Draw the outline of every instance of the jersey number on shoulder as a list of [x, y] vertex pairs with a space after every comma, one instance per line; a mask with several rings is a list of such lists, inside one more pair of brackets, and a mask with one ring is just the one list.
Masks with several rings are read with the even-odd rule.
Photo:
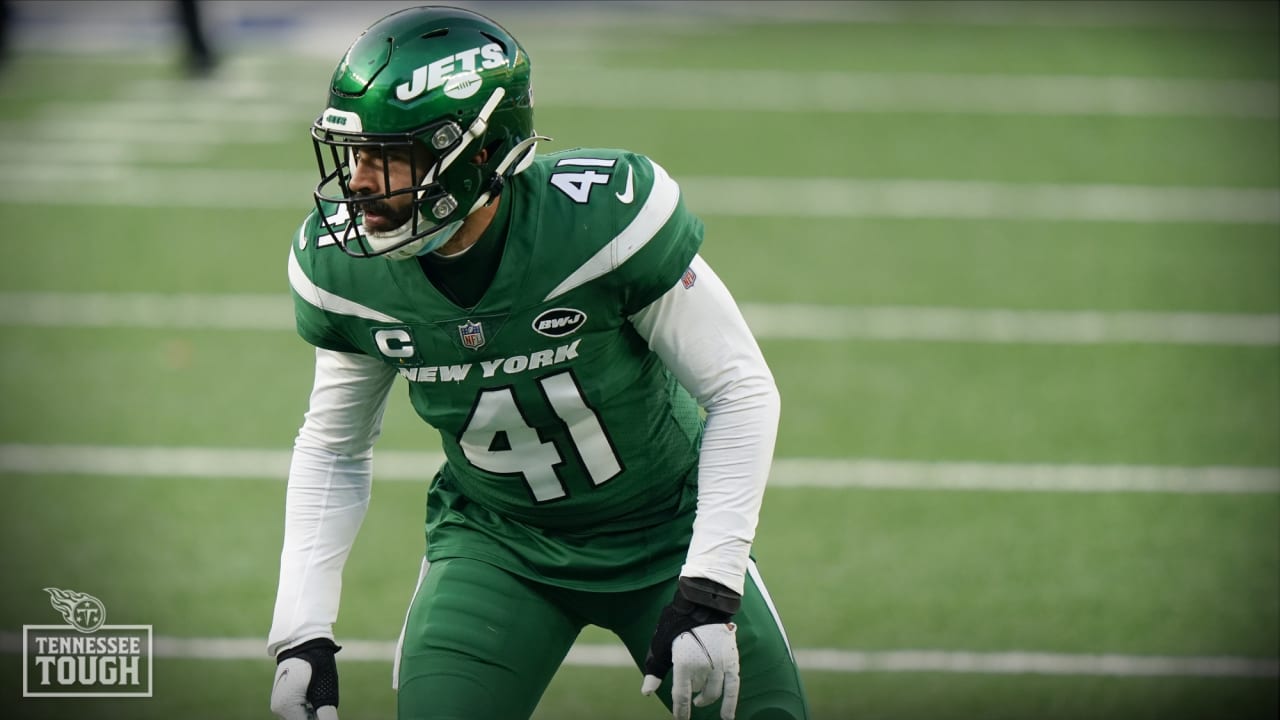
[[[541, 439], [537, 430], [531, 426], [510, 387], [485, 389], [479, 395], [459, 440], [460, 445], [468, 460], [478, 468], [498, 475], [519, 475], [527, 485], [535, 501], [541, 503], [564, 498], [568, 492], [556, 471], [566, 461], [554, 442]], [[542, 378], [537, 382], [542, 395], [551, 409], [567, 428], [571, 448], [594, 486], [599, 486], [621, 473], [621, 463], [594, 409], [589, 406], [571, 372], [565, 371]]]
[[617, 162], [615, 159], [591, 158], [566, 158], [558, 161], [555, 167], [585, 167], [586, 169], [576, 171], [566, 170], [554, 172], [550, 177], [550, 183], [577, 203], [583, 204], [588, 203], [593, 186], [608, 184], [613, 174], [609, 172], [598, 172], [591, 168], [603, 168], [611, 170]]
[[[347, 205], [341, 203], [334, 214], [323, 219], [318, 225], [318, 231], [315, 239], [317, 248], [336, 245], [336, 238], [327, 229], [332, 228], [334, 233], [341, 233], [345, 232], [350, 221]], [[302, 241], [305, 248], [305, 236]]]

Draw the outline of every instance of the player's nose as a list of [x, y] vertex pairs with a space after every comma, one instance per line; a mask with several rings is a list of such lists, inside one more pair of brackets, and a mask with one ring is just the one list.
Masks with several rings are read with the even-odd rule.
[[376, 163], [368, 162], [352, 163], [349, 185], [353, 193], [360, 194], [382, 194], [382, 173]]

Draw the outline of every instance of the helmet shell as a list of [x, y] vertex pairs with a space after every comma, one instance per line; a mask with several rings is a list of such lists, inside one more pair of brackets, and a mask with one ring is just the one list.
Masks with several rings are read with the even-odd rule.
[[530, 63], [528, 56], [513, 36], [492, 20], [473, 12], [447, 7], [419, 7], [399, 11], [376, 22], [356, 39], [337, 66], [330, 82], [329, 107], [358, 115], [361, 133], [410, 133], [449, 116], [465, 126], [477, 115], [494, 87], [505, 88], [505, 96], [489, 122], [492, 130], [507, 130], [514, 120], [523, 138], [532, 134], [532, 112], [519, 112], [517, 108], [531, 109]]
[[[351, 177], [349, 147], [362, 145], [411, 146], [428, 151], [430, 165], [421, 167], [416, 187], [395, 189], [394, 193], [415, 192], [418, 208], [409, 237], [391, 250], [425, 237], [465, 218], [483, 200], [500, 192], [504, 180], [527, 166], [512, 161], [533, 153], [530, 144], [519, 145], [533, 136], [531, 73], [530, 58], [516, 39], [496, 22], [480, 14], [457, 8], [432, 6], [405, 9], [382, 18], [358, 36], [341, 59], [329, 82], [328, 105], [311, 128], [322, 178], [316, 190], [317, 203], [345, 204], [348, 217], [358, 217], [348, 182]], [[353, 254], [382, 254], [387, 248]], [[352, 249], [339, 237], [339, 244], [350, 253]]]

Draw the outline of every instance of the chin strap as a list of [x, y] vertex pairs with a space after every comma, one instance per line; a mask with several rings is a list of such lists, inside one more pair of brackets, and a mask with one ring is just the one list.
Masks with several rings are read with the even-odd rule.
[[[453, 150], [430, 169], [423, 180], [423, 184], [430, 184], [462, 155], [473, 141], [482, 136], [488, 128], [488, 120], [506, 94], [505, 88], [497, 87], [482, 107], [475, 120], [470, 124]], [[500, 164], [496, 167], [488, 189], [478, 197], [464, 217], [484, 206], [499, 193], [506, 180], [505, 175], [508, 168], [516, 161], [521, 160], [513, 174], [517, 174], [527, 168], [532, 162], [534, 154], [533, 147], [540, 140], [550, 141], [552, 138], [534, 135], [514, 145]], [[425, 188], [416, 198], [421, 202]]]
[[[468, 210], [463, 219], [486, 205], [499, 194], [506, 181], [505, 173], [513, 164], [517, 167], [513, 174], [518, 174], [531, 164], [536, 151], [536, 143], [540, 140], [552, 140], [548, 137], [534, 135], [515, 145], [496, 168], [488, 190], [480, 195]], [[448, 224], [436, 232], [384, 254], [389, 259], [405, 259], [437, 249], [452, 233]], [[401, 241], [410, 235], [415, 224], [412, 218], [395, 229], [383, 233], [363, 232], [365, 236], [373, 238], [388, 246]], [[417, 223], [425, 223], [428, 219], [418, 210]], [[453, 223], [453, 232], [461, 224], [460, 220]]]
[[[488, 189], [482, 193], [468, 210], [463, 219], [487, 204], [500, 193], [506, 181], [506, 170], [519, 161], [513, 174], [517, 174], [531, 165], [535, 152], [535, 145], [540, 140], [550, 141], [551, 138], [536, 134], [515, 144], [496, 168]], [[475, 119], [469, 126], [452, 150], [427, 172], [423, 180], [423, 185], [429, 185], [466, 151], [469, 145], [484, 134], [488, 127], [488, 120], [507, 93], [504, 88], [498, 86], [490, 96]], [[412, 218], [397, 228], [384, 233], [364, 233], [388, 244], [394, 244], [411, 233], [413, 227], [427, 220], [418, 210], [416, 218]], [[428, 236], [423, 236], [424, 243], [414, 242], [385, 254], [398, 260], [422, 253]], [[417, 194], [416, 201], [421, 204], [425, 188]], [[447, 225], [440, 230], [448, 229]]]
[[517, 165], [512, 175], [518, 174], [531, 165], [536, 151], [536, 143], [540, 140], [552, 141], [550, 137], [534, 135], [516, 144], [502, 161], [495, 169], [487, 190], [478, 197], [468, 214], [486, 205], [500, 193], [506, 182], [506, 172], [513, 164]]

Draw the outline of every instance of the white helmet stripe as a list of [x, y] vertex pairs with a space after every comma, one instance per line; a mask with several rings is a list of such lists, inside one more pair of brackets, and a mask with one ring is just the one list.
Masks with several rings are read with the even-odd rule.
[[461, 140], [450, 153], [443, 158], [427, 175], [425, 182], [429, 183], [433, 181], [437, 171], [441, 173], [449, 167], [463, 153], [473, 140], [483, 135], [487, 128], [487, 121], [505, 95], [505, 88], [499, 87], [494, 90], [476, 118], [466, 131]]

